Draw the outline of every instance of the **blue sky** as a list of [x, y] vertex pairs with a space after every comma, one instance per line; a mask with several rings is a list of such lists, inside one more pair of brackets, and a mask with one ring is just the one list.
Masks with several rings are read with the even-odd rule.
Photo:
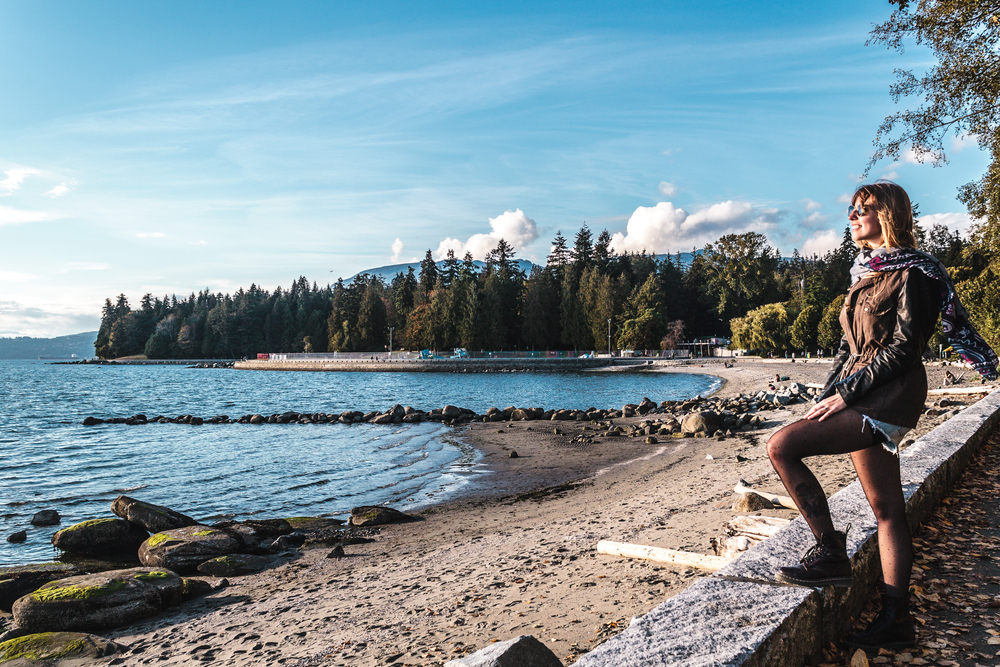
[[[509, 3], [442, 3], [250, 2], [68, 2], [0, 0], [0, 252], [0, 335], [54, 336], [96, 328], [103, 299], [123, 292], [136, 304], [143, 293], [184, 295], [203, 289], [226, 292], [255, 283], [271, 290], [302, 275], [321, 284], [370, 268], [454, 249], [481, 257], [501, 235], [516, 246], [519, 255], [543, 264], [557, 230], [571, 238], [583, 223], [615, 233], [615, 248], [658, 252], [688, 250], [730, 232], [761, 231], [784, 253], [825, 251], [843, 233], [845, 201], [867, 164], [875, 129], [896, 107], [887, 94], [896, 67], [922, 69], [932, 62], [927, 51], [912, 47], [903, 55], [865, 44], [872, 24], [889, 17], [888, 2], [800, 3], [763, 2]], [[983, 173], [988, 160], [970, 141], [954, 141], [948, 166], [879, 163], [870, 177], [888, 176], [906, 187], [927, 218], [963, 229], [969, 225], [955, 189]]]

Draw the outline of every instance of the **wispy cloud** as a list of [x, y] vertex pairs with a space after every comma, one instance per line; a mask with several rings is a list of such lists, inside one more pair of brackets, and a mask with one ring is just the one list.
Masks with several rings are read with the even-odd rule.
[[671, 197], [676, 194], [677, 190], [676, 185], [672, 182], [664, 181], [659, 183], [658, 188], [659, 193], [664, 196]]
[[823, 256], [828, 252], [837, 248], [841, 242], [841, 235], [834, 230], [824, 230], [813, 233], [802, 245], [800, 251], [803, 256], [809, 256], [816, 255]]
[[823, 205], [811, 199], [807, 198], [803, 198], [800, 202], [805, 208], [808, 211], [815, 211], [823, 207]]
[[391, 247], [392, 252], [391, 261], [397, 263], [404, 248], [404, 244], [400, 238], [396, 238]]
[[165, 238], [166, 234], [159, 232], [139, 232], [134, 235], [138, 238]]
[[58, 198], [64, 196], [73, 190], [77, 183], [74, 179], [69, 181], [61, 183], [55, 186], [45, 193], [45, 194], [51, 198]]
[[107, 263], [93, 262], [70, 262], [63, 267], [58, 273], [65, 273], [73, 271], [101, 271], [110, 269], [111, 265]]
[[4, 206], [0, 206], [0, 225], [19, 224], [44, 221], [58, 218], [59, 216], [51, 213], [39, 211], [22, 210]]
[[923, 215], [916, 221], [920, 226], [929, 231], [934, 224], [942, 225], [954, 231], [958, 231], [963, 236], [967, 235], [971, 227], [979, 221], [973, 218], [967, 212], [950, 212], [942, 213]]
[[0, 282], [26, 282], [37, 278], [33, 275], [24, 273], [9, 271], [0, 271]]
[[40, 173], [37, 169], [26, 167], [19, 167], [4, 171], [6, 178], [0, 181], [0, 196], [8, 196], [20, 188], [27, 176]]
[[70, 309], [61, 308], [57, 311], [41, 307], [29, 306], [16, 301], [0, 301], [0, 334], [11, 336], [51, 337], [79, 332], [96, 330], [100, 323], [100, 314], [74, 312]]

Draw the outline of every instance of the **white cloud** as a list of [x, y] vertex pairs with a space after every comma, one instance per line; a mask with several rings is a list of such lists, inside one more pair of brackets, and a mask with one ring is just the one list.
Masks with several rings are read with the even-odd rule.
[[808, 198], [803, 198], [800, 202], [805, 207], [807, 211], [815, 211], [822, 208], [822, 204]]
[[196, 242], [191, 242], [188, 244], [192, 245], [205, 246], [209, 244], [203, 239]]
[[653, 207], [639, 207], [628, 220], [626, 233], [617, 232], [612, 236], [611, 247], [618, 253], [644, 250], [657, 253], [685, 250], [718, 240], [721, 235], [751, 231], [763, 232], [772, 229], [782, 214], [777, 210], [756, 208], [751, 203], [727, 201], [709, 207], [691, 214], [669, 202], [662, 202]]
[[658, 188], [659, 193], [666, 197], [670, 197], [677, 193], [677, 189], [676, 185], [672, 182], [663, 181], [659, 183]]
[[106, 263], [90, 262], [70, 262], [58, 273], [66, 273], [70, 271], [97, 271], [110, 269], [111, 265]]
[[898, 172], [892, 169], [884, 173], [880, 177], [880, 179], [885, 180], [895, 181], [898, 177]]
[[45, 193], [48, 197], [55, 198], [62, 197], [72, 191], [77, 182], [74, 180], [64, 182], [54, 187]]
[[814, 227], [825, 223], [829, 220], [829, 216], [823, 214], [817, 211], [814, 211], [802, 219], [802, 225], [808, 227]]
[[0, 225], [11, 224], [19, 224], [49, 220], [53, 219], [58, 216], [44, 212], [20, 210], [4, 206], [0, 206]]
[[16, 301], [0, 301], [0, 335], [50, 337], [79, 332], [97, 330], [100, 324], [100, 316], [91, 312], [75, 312], [65, 309], [54, 312], [43, 306], [26, 305]]
[[488, 218], [492, 231], [488, 234], [475, 234], [463, 243], [460, 239], [447, 238], [441, 242], [434, 254], [438, 260], [444, 259], [449, 249], [453, 250], [456, 256], [460, 258], [467, 252], [471, 253], [474, 259], [484, 260], [487, 254], [494, 249], [501, 238], [518, 251], [538, 239], [538, 230], [535, 221], [525, 215], [521, 209], [513, 211], [508, 210], [496, 218]]
[[[38, 170], [30, 168], [13, 168], [4, 172], [7, 177], [0, 181], [0, 196], [7, 196], [19, 189], [27, 176], [39, 173]], [[6, 189], [6, 193], [1, 191]]]
[[404, 248], [404, 245], [400, 238], [396, 238], [391, 247], [392, 252], [391, 261], [394, 262], [398, 262], [400, 255]]
[[954, 231], [958, 231], [962, 236], [966, 236], [971, 226], [978, 221], [972, 218], [968, 213], [962, 212], [952, 212], [950, 213], [942, 213], [923, 215], [916, 221], [926, 231], [930, 231], [931, 227], [935, 224], [943, 225]]
[[0, 271], [0, 282], [26, 282], [35, 278], [36, 276], [29, 274], [11, 271]]
[[978, 146], [978, 136], [974, 134], [963, 134], [961, 135], [952, 137], [950, 143], [950, 150], [954, 153], [958, 153], [968, 148]]
[[141, 238], [164, 238], [166, 235], [160, 232], [153, 232], [151, 233], [136, 233], [136, 237]]
[[803, 256], [824, 255], [828, 252], [837, 248], [841, 244], [842, 236], [834, 230], [815, 231], [802, 245], [800, 252]]

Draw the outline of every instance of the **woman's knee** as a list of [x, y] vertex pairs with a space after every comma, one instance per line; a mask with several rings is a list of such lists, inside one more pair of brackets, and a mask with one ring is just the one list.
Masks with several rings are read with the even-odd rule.
[[792, 455], [791, 439], [781, 430], [773, 434], [769, 439], [766, 446], [769, 459], [773, 462], [780, 460], [785, 460], [799, 458]]

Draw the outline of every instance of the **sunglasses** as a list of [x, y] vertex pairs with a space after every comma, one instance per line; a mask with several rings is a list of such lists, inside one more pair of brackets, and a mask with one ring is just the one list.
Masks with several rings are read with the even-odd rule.
[[855, 213], [860, 217], [864, 216], [869, 210], [873, 210], [875, 208], [871, 205], [860, 204], [856, 205], [849, 205], [847, 209], [847, 213], [848, 219]]

